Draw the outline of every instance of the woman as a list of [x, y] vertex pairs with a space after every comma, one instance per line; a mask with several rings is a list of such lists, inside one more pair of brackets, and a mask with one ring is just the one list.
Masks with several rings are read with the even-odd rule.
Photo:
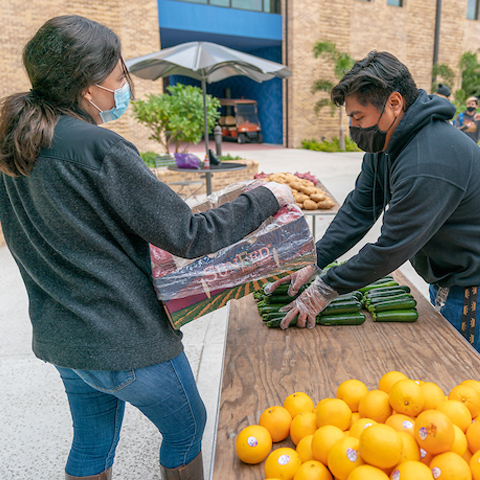
[[186, 204], [167, 186], [158, 181], [142, 161], [134, 146], [116, 134], [97, 125], [117, 118], [126, 111], [130, 98], [131, 80], [123, 62], [119, 38], [106, 27], [80, 16], [60, 16], [46, 22], [24, 48], [23, 61], [32, 86], [30, 92], [12, 95], [3, 100], [0, 122], [0, 218], [7, 244], [18, 265], [29, 296], [29, 309], [33, 330], [33, 351], [39, 358], [56, 366], [64, 383], [73, 420], [74, 438], [66, 466], [66, 478], [110, 479], [126, 401], [140, 409], [157, 427], [163, 438], [160, 451], [163, 479], [203, 479], [201, 441], [205, 423], [205, 411], [181, 342], [182, 335], [171, 328], [165, 313], [155, 294], [151, 274], [149, 242], [180, 257], [193, 258], [216, 251], [243, 238], [283, 205], [294, 201], [287, 187], [271, 183], [242, 195], [236, 200], [217, 209], [194, 215]]

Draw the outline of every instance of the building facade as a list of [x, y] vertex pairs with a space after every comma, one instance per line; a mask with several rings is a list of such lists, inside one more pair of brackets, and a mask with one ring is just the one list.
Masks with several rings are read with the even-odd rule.
[[[195, 40], [215, 42], [290, 66], [294, 74], [287, 80], [276, 79], [260, 84], [243, 77], [235, 77], [207, 86], [207, 92], [219, 97], [227, 96], [257, 100], [265, 141], [269, 143], [281, 143], [289, 147], [300, 147], [303, 139], [330, 139], [338, 134], [338, 116], [331, 116], [328, 108], [321, 110], [318, 116], [312, 111], [315, 102], [327, 94], [310, 92], [314, 79], [323, 78], [336, 82], [329, 61], [314, 58], [312, 50], [316, 41], [333, 41], [339, 50], [347, 52], [356, 60], [361, 59], [372, 49], [390, 51], [409, 67], [419, 87], [430, 90], [434, 54], [440, 63], [446, 64], [458, 72], [458, 60], [465, 51], [476, 52], [480, 47], [480, 22], [478, 18], [478, 0], [184, 0], [139, 0], [131, 2], [81, 0], [74, 2], [63, 0], [39, 0], [25, 3], [18, 0], [5, 0], [0, 11], [0, 37], [2, 48], [0, 76], [0, 97], [19, 91], [27, 91], [30, 87], [21, 62], [22, 46], [49, 17], [65, 14], [79, 14], [103, 23], [118, 33], [122, 41], [125, 58], [140, 56], [177, 44]], [[136, 122], [128, 113], [118, 121], [107, 125], [137, 145], [140, 151], [158, 150], [158, 145], [150, 140], [148, 130]], [[146, 93], [162, 93], [164, 82], [135, 79], [137, 98], [143, 98]], [[190, 79], [175, 77], [167, 82], [196, 83]], [[349, 123], [344, 119], [345, 129]]]

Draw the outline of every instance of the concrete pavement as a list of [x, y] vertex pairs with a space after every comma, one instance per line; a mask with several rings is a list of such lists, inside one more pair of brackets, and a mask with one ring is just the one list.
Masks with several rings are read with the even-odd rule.
[[[28, 314], [27, 296], [17, 268], [8, 248], [0, 248], [0, 371], [0, 480], [61, 480], [72, 435], [71, 422], [63, 386], [55, 368], [37, 359], [31, 351], [31, 330]], [[203, 447], [206, 478], [209, 478], [213, 454], [215, 423], [220, 388], [225, 335], [229, 306], [184, 326], [184, 345], [196, 377], [199, 389], [208, 411], [208, 419]], [[310, 172], [318, 177], [340, 203], [353, 187], [361, 165], [362, 153], [326, 153], [267, 146], [224, 144], [224, 152], [259, 161], [259, 171], [272, 172], [291, 171]], [[113, 475], [115, 480], [159, 480], [158, 455], [161, 437], [152, 425], [135, 409], [127, 406], [120, 443], [117, 452]], [[428, 287], [407, 264], [400, 268], [425, 296]], [[379, 228], [377, 224], [358, 247], [344, 256], [348, 258], [366, 243], [378, 238]], [[329, 218], [325, 217], [322, 221], [317, 220], [317, 239], [328, 225]]]

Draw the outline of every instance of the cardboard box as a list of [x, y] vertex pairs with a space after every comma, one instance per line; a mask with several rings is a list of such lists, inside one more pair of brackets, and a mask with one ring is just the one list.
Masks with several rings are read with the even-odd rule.
[[229, 300], [240, 298], [258, 289], [265, 283], [279, 278], [299, 269], [316, 262], [315, 244], [307, 223], [300, 209], [293, 205], [281, 209], [274, 217], [270, 217], [260, 228], [240, 241], [213, 254], [192, 260], [181, 259], [155, 247], [151, 246], [152, 268], [158, 298], [163, 302], [170, 321], [175, 329], [197, 318], [224, 306]]

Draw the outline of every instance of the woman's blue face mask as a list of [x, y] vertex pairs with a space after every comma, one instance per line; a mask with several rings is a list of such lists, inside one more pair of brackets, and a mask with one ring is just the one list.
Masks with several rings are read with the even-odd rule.
[[124, 114], [128, 107], [130, 101], [131, 95], [130, 87], [128, 81], [120, 88], [115, 90], [111, 90], [99, 85], [95, 85], [98, 87], [107, 91], [114, 93], [115, 107], [107, 111], [103, 111], [99, 108], [92, 102], [89, 100], [92, 105], [99, 111], [99, 114], [103, 122], [104, 123], [115, 120], [119, 118]]

